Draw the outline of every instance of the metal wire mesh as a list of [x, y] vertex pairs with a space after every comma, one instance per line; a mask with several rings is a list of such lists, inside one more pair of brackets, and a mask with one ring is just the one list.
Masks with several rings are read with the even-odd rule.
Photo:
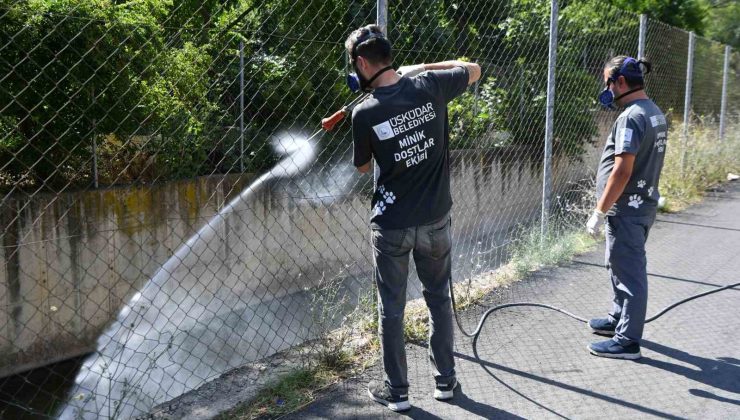
[[553, 176], [556, 184], [561, 186], [558, 192], [564, 197], [559, 203], [564, 207], [568, 200], [573, 200], [568, 191], [580, 191], [584, 180], [594, 176], [599, 156], [610, 130], [614, 115], [602, 109], [593, 99], [593, 93], [603, 89], [603, 69], [605, 61], [616, 55], [636, 56], [639, 33], [639, 16], [614, 8], [603, 8], [601, 13], [596, 13], [593, 2], [579, 5], [572, 4], [562, 10], [558, 41], [558, 62], [556, 68], [556, 104], [555, 128], [555, 147], [560, 146], [572, 163], [556, 171]]
[[684, 111], [684, 99], [689, 38], [689, 34], [684, 31], [648, 18], [648, 29], [646, 39], [646, 54], [655, 64], [653, 77], [648, 76], [646, 82], [647, 88], [670, 119], [680, 119]]
[[722, 91], [724, 52], [724, 45], [712, 41], [703, 37], [697, 36], [696, 38], [694, 64], [695, 76], [693, 82], [697, 87], [694, 90], [692, 101], [692, 111], [695, 115], [717, 120], [720, 110], [720, 105], [714, 98], [721, 97]]
[[[0, 417], [42, 416], [125, 417], [141, 414], [234, 368], [315, 339], [348, 322], [346, 316], [372, 298], [372, 264], [367, 229], [372, 179], [356, 174], [350, 163], [352, 144], [347, 122], [309, 142], [320, 120], [353, 98], [342, 83], [348, 66], [342, 44], [350, 30], [375, 20], [375, 4], [347, 0], [276, 2], [144, 2], [113, 5], [103, 1], [4, 2], [0, 7], [0, 200], [3, 268], [0, 273]], [[500, 266], [525, 229], [540, 219], [548, 57], [549, 1], [389, 2], [389, 32], [398, 65], [465, 57], [482, 65], [485, 78], [449, 105], [455, 280], [469, 280]], [[580, 220], [567, 206], [583, 194], [583, 180], [590, 177], [614, 115], [596, 107], [604, 60], [615, 54], [637, 54], [639, 16], [588, 1], [562, 5], [557, 51], [553, 170], [553, 219]], [[645, 48], [656, 69], [647, 80], [649, 94], [675, 119], [683, 114], [688, 37], [684, 31], [649, 20]], [[693, 113], [717, 119], [721, 93], [723, 46], [698, 37], [696, 46]], [[733, 52], [728, 93], [728, 116], [740, 110], [738, 56]], [[420, 297], [421, 286], [413, 280], [409, 298]]]

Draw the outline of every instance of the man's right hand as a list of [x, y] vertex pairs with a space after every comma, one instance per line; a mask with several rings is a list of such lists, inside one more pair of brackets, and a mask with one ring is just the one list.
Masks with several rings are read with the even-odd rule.
[[586, 226], [588, 232], [591, 236], [595, 238], [599, 236], [601, 228], [604, 224], [606, 214], [598, 210], [594, 210], [593, 214], [589, 219]]

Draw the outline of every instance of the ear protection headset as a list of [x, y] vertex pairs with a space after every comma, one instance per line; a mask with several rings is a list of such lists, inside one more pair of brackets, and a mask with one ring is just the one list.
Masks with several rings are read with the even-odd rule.
[[393, 70], [393, 66], [391, 65], [385, 67], [376, 72], [370, 79], [366, 79], [360, 72], [357, 67], [357, 49], [362, 44], [375, 39], [380, 40], [383, 42], [390, 43], [383, 34], [378, 32], [369, 31], [360, 36], [354, 44], [351, 53], [351, 63], [355, 71], [356, 72], [347, 75], [347, 84], [352, 92], [357, 92], [361, 90], [368, 93], [372, 91], [371, 83], [375, 80], [383, 73], [390, 70]]

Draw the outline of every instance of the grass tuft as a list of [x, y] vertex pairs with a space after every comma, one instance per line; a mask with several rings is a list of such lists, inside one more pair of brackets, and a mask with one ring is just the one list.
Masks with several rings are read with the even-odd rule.
[[723, 141], [719, 140], [717, 125], [700, 121], [691, 125], [688, 141], [684, 142], [682, 137], [683, 125], [677, 125], [670, 132], [663, 171], [661, 175], [660, 190], [661, 195], [666, 198], [666, 206], [661, 210], [667, 212], [676, 212], [700, 201], [704, 195], [707, 189], [727, 180], [728, 173], [740, 174], [740, 119], [728, 123], [725, 131], [726, 135]]
[[519, 279], [530, 273], [549, 266], [554, 266], [570, 260], [573, 256], [588, 251], [596, 244], [596, 240], [586, 233], [584, 228], [576, 226], [567, 228], [555, 227], [542, 237], [539, 227], [525, 230], [513, 247], [512, 256], [510, 264], [513, 271], [514, 278]]
[[288, 374], [277, 380], [259, 392], [255, 398], [247, 405], [242, 406], [235, 410], [221, 415], [219, 419], [243, 419], [272, 418], [295, 411], [301, 407], [314, 400], [317, 392], [336, 382], [342, 378], [340, 372], [335, 369], [321, 365], [313, 368], [302, 368]]

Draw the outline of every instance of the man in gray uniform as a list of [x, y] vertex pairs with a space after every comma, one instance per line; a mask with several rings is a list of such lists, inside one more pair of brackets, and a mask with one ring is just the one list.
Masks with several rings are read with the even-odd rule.
[[625, 56], [617, 56], [607, 62], [604, 71], [605, 88], [599, 98], [602, 105], [612, 108], [616, 104], [625, 108], [614, 124], [603, 152], [597, 174], [597, 206], [587, 224], [588, 232], [595, 236], [606, 219], [606, 265], [611, 281], [614, 295], [612, 309], [606, 318], [591, 319], [588, 324], [594, 333], [614, 336], [608, 340], [588, 345], [590, 353], [598, 356], [623, 359], [637, 359], [641, 358], [640, 345], [645, 320], [648, 293], [645, 244], [656, 215], [659, 193], [658, 186], [666, 149], [667, 126], [664, 114], [645, 94], [642, 66], [649, 72], [650, 63]]
[[429, 355], [436, 384], [433, 395], [438, 401], [453, 398], [456, 383], [453, 354], [453, 320], [448, 287], [451, 275], [450, 211], [451, 207], [447, 103], [461, 94], [480, 77], [480, 68], [477, 64], [454, 61], [414, 66], [413, 73], [428, 70], [416, 76], [400, 77], [392, 68], [391, 46], [377, 25], [369, 25], [353, 32], [346, 41], [346, 48], [364, 91], [372, 90], [372, 95], [353, 110], [352, 116], [354, 164], [361, 173], [369, 172], [373, 159], [378, 168], [375, 172], [376, 189], [371, 202], [372, 212], [370, 220], [376, 283], [378, 291], [379, 330], [386, 381], [370, 381], [368, 392], [371, 398], [395, 411], [409, 410], [407, 368], [403, 332], [403, 326], [409, 258], [412, 252], [430, 316]]

